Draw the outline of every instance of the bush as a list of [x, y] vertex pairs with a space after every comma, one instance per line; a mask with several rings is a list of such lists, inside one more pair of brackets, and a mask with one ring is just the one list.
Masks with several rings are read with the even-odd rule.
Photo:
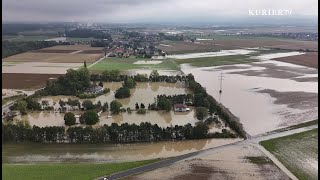
[[110, 105], [110, 110], [112, 114], [119, 114], [121, 110], [122, 104], [119, 102], [115, 100], [111, 102]]
[[137, 112], [139, 114], [145, 114], [146, 113], [146, 109], [138, 109]]
[[208, 116], [208, 109], [204, 107], [197, 107], [196, 110], [195, 115], [198, 120], [202, 120], [206, 117]]
[[70, 126], [75, 124], [76, 120], [75, 115], [73, 113], [69, 112], [64, 115], [65, 125], [66, 125]]
[[130, 88], [130, 89], [135, 87], [136, 85], [136, 84], [135, 80], [131, 78], [128, 78], [124, 81], [123, 86], [124, 87]]
[[84, 124], [82, 123], [84, 123], [88, 125], [92, 125], [96, 124], [99, 120], [99, 116], [98, 115], [95, 111], [91, 110], [86, 111], [84, 114], [81, 115], [80, 119], [80, 123]]
[[130, 107], [128, 107], [127, 110], [128, 113], [132, 113], [132, 111]]
[[127, 87], [123, 87], [119, 88], [117, 91], [116, 89], [115, 98], [126, 98], [130, 97], [131, 93], [130, 95], [130, 89]]
[[88, 110], [94, 109], [95, 107], [92, 101], [90, 100], [84, 100], [82, 104], [82, 106]]

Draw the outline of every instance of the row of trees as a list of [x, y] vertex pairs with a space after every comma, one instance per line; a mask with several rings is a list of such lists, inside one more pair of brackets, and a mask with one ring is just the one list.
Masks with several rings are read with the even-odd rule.
[[11, 56], [17, 54], [23, 53], [29, 51], [40, 49], [57, 45], [60, 44], [54, 41], [19, 41], [19, 42], [4, 40], [6, 41], [2, 41], [2, 58], [7, 58], [5, 57]]
[[183, 82], [187, 80], [185, 76], [175, 75], [177, 76], [159, 75], [159, 74], [156, 70], [152, 71], [152, 72], [149, 77], [145, 74], [138, 74], [133, 76], [127, 75], [123, 75], [119, 73], [121, 72], [117, 70], [113, 70], [109, 71], [107, 70], [103, 72], [101, 73], [103, 74], [91, 74], [90, 76], [90, 80], [93, 81], [97, 81], [116, 82], [124, 81], [129, 78], [130, 78], [136, 81], [137, 82], [166, 82], [170, 83]]
[[236, 132], [240, 136], [244, 138], [246, 138], [246, 133], [243, 128], [242, 124], [239, 121], [233, 114], [226, 109], [228, 108], [224, 108], [222, 104], [218, 103], [212, 96], [207, 93], [205, 88], [201, 86], [202, 85], [197, 82], [196, 82], [192, 74], [188, 74], [186, 78], [187, 78], [187, 82], [188, 86], [194, 93], [194, 100], [193, 105], [198, 108], [196, 108], [196, 115], [198, 119], [203, 119], [207, 116], [204, 114], [212, 114], [215, 112], [225, 121], [228, 126]]
[[208, 126], [204, 123], [200, 122], [193, 126], [190, 123], [183, 126], [178, 126], [162, 128], [157, 125], [146, 122], [139, 125], [126, 123], [119, 125], [113, 122], [110, 126], [106, 125], [95, 129], [91, 127], [69, 127], [66, 133], [64, 127], [42, 127], [33, 126], [33, 128], [20, 123], [16, 125], [12, 124], [6, 125], [2, 124], [2, 143], [11, 142], [26, 142], [49, 143], [60, 143], [64, 142], [71, 143], [122, 143], [145, 142], [190, 139], [213, 138], [233, 138], [237, 136], [224, 129], [222, 133], [208, 133]]

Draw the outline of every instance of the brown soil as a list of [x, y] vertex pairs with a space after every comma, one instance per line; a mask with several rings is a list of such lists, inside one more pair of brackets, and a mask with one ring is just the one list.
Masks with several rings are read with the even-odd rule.
[[297, 56], [292, 56], [279, 58], [273, 59], [276, 60], [291, 63], [299, 65], [301, 65], [314, 68], [318, 68], [318, 52], [308, 52], [305, 54]]
[[39, 53], [71, 53], [76, 51], [78, 50], [70, 50], [56, 49], [38, 49], [40, 50], [35, 50], [30, 52]]
[[102, 50], [84, 50], [78, 53], [76, 54], [101, 54], [105, 52]]
[[13, 73], [3, 73], [2, 76], [2, 88], [5, 89], [35, 89], [43, 87], [48, 79], [51, 78], [56, 78], [62, 75], [60, 74], [33, 74]]
[[278, 104], [284, 104], [288, 105], [288, 107], [296, 109], [302, 109], [300, 110], [308, 109], [314, 107], [318, 107], [318, 100], [317, 102], [318, 97], [318, 93], [300, 92], [281, 92], [269, 89], [263, 89], [265, 90], [256, 91], [262, 93], [266, 93], [270, 95], [271, 97], [276, 98], [275, 102], [273, 103]]
[[19, 54], [5, 58], [1, 61], [8, 62], [40, 62], [59, 63], [83, 63], [85, 59], [88, 63], [90, 63], [94, 62], [104, 55], [100, 54], [82, 54], [78, 53], [74, 54], [66, 53], [42, 53], [28, 52], [26, 53]]
[[[246, 70], [242, 71], [230, 72], [230, 74], [240, 74], [248, 76], [269, 77], [284, 79], [291, 79], [300, 82], [313, 82], [319, 78], [317, 77], [299, 78], [300, 76], [308, 74], [317, 74], [317, 70], [315, 69], [307, 68], [303, 67], [299, 68], [287, 66], [278, 66], [272, 63], [251, 63], [250, 65], [254, 67], [263, 67], [266, 69], [258, 70]], [[237, 67], [239, 68], [234, 68], [237, 69], [244, 69], [247, 67]], [[223, 69], [223, 67], [222, 67], [218, 69]]]

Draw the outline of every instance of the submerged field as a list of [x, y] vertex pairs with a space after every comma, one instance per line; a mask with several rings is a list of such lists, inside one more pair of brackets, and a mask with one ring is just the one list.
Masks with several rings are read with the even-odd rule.
[[295, 176], [301, 180], [314, 180], [318, 178], [318, 129], [308, 131], [284, 137], [269, 140], [261, 142], [261, 145], [265, 147], [269, 151], [277, 157]]
[[28, 164], [24, 165], [20, 164], [2, 164], [2, 179], [9, 180], [18, 180], [22, 179], [26, 180], [43, 179], [49, 180], [66, 179], [73, 180], [71, 179], [78, 180], [83, 180], [92, 179], [118, 172], [152, 163], [159, 160], [147, 160], [145, 161], [117, 163], [94, 164], [90, 163], [69, 163], [47, 164]]

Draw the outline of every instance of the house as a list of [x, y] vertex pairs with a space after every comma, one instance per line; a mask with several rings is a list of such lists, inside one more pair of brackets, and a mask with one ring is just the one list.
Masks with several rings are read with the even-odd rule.
[[174, 104], [174, 111], [177, 112], [183, 112], [190, 111], [190, 107], [189, 109], [185, 104]]
[[100, 93], [104, 91], [104, 88], [100, 86], [94, 85], [92, 85], [86, 89], [85, 92], [86, 93], [92, 94], [96, 94]]

